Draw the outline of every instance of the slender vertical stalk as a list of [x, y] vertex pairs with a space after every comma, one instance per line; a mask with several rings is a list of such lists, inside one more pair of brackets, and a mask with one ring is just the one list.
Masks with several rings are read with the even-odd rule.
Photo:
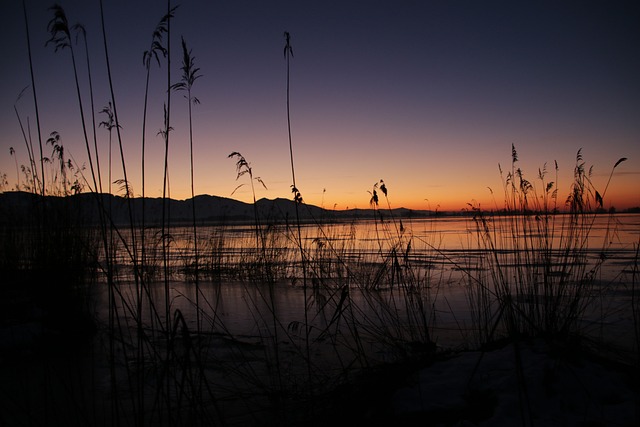
[[183, 73], [181, 82], [174, 84], [172, 88], [178, 90], [184, 90], [188, 93], [185, 97], [188, 102], [189, 132], [190, 156], [191, 203], [192, 209], [192, 222], [194, 245], [194, 278], [196, 289], [196, 318], [197, 330], [200, 331], [200, 316], [201, 318], [199, 299], [200, 292], [199, 281], [198, 246], [196, 216], [196, 204], [194, 186], [193, 136], [192, 111], [192, 104], [196, 105], [200, 103], [199, 99], [192, 96], [192, 87], [196, 80], [201, 77], [199, 70], [195, 65], [194, 58], [185, 41], [182, 37], [183, 64], [181, 68]]
[[[113, 261], [116, 255], [116, 248], [114, 234], [114, 228], [110, 219], [110, 226], [107, 234], [105, 221], [100, 221], [103, 228], [103, 240], [105, 257], [107, 268], [108, 309], [109, 341], [109, 358], [111, 387], [116, 391], [117, 383], [115, 369], [115, 322], [117, 309], [115, 299], [115, 286], [113, 272]], [[107, 211], [107, 215], [111, 220], [112, 216], [112, 190], [111, 186], [112, 182], [112, 148], [113, 130], [116, 125], [111, 102], [99, 112], [106, 115], [108, 117], [98, 125], [107, 128], [109, 133], [108, 146], [108, 172], [107, 170], [108, 183], [109, 205]], [[111, 415], [113, 419], [118, 419], [119, 409], [117, 403], [117, 399], [114, 399], [111, 408]]]
[[121, 126], [119, 123], [116, 99], [113, 86], [113, 81], [112, 77], [106, 32], [106, 28], [104, 20], [103, 1], [100, 0], [100, 8], [104, 50], [108, 77], [112, 111], [113, 115], [114, 125], [116, 132], [125, 187], [125, 194], [127, 201], [130, 227], [132, 232], [131, 238], [132, 240], [132, 253], [134, 268], [134, 276], [137, 280], [139, 276], [138, 271], [138, 266], [136, 253], [135, 233], [133, 233], [135, 224], [133, 216], [133, 210], [131, 200], [132, 191], [129, 183], [123, 147], [121, 131]]
[[[30, 35], [25, 0], [23, 0], [23, 8], [25, 23], [27, 43], [29, 63], [31, 82], [34, 104], [39, 145], [40, 153], [40, 165], [41, 169], [40, 192], [43, 197], [46, 194], [44, 178], [44, 163], [43, 148], [38, 105], [36, 88], [33, 68], [33, 64], [30, 39]], [[35, 168], [33, 168], [33, 174], [37, 175]]]
[[[168, 253], [168, 226], [167, 221], [170, 204], [167, 199], [168, 185], [168, 162], [170, 133], [171, 129], [170, 124], [171, 98], [171, 58], [170, 54], [171, 34], [171, 19], [169, 18], [166, 23], [167, 41], [166, 45], [167, 65], [167, 94], [166, 103], [164, 107], [164, 130], [161, 132], [164, 138], [165, 148], [163, 175], [162, 217], [161, 231], [162, 237], [164, 277], [165, 303], [165, 326], [167, 337], [169, 339], [171, 318], [170, 313], [169, 282]], [[170, 15], [172, 10], [170, 0], [167, 0], [167, 14]]]
[[97, 142], [95, 112], [93, 89], [88, 43], [86, 35], [86, 29], [80, 24], [76, 24], [74, 27], [82, 36], [84, 43], [87, 68], [87, 72], [89, 88], [92, 129], [94, 146], [94, 150], [96, 158], [96, 168], [98, 179], [98, 186], [97, 190], [100, 194], [103, 192], [101, 172], [100, 169], [99, 152]]
[[108, 169], [107, 173], [108, 185], [107, 190], [108, 194], [112, 194], [112, 138], [113, 140], [112, 134], [115, 127], [115, 122], [114, 118], [112, 105], [109, 100], [107, 107], [106, 105], [99, 113], [106, 114], [107, 119], [99, 123], [99, 127], [104, 127], [108, 130], [109, 134], [108, 147]]
[[[167, 19], [167, 41], [166, 45], [167, 55], [167, 96], [164, 111], [164, 131], [163, 133], [165, 146], [163, 188], [162, 207], [162, 235], [164, 278], [165, 311], [166, 357], [165, 362], [168, 366], [171, 352], [171, 321], [168, 268], [169, 244], [168, 227], [170, 203], [167, 199], [167, 195], [169, 187], [168, 162], [170, 133], [171, 129], [170, 124], [171, 100], [171, 36], [171, 19]], [[165, 377], [166, 394], [167, 416], [169, 424], [172, 424], [171, 396], [170, 389], [170, 382]], [[167, 15], [171, 14], [171, 0], [167, 0]]]
[[141, 143], [142, 147], [141, 154], [141, 180], [142, 202], [141, 227], [141, 266], [143, 272], [146, 261], [145, 233], [146, 231], [146, 181], [145, 164], [146, 130], [148, 99], [151, 64], [153, 58], [160, 67], [160, 56], [166, 58], [167, 51], [162, 44], [163, 34], [167, 32], [167, 22], [173, 15], [171, 10], [169, 14], [165, 14], [159, 22], [153, 32], [151, 44], [149, 49], [143, 53], [143, 64], [146, 70], [143, 115]]
[[[112, 77], [104, 16], [103, 0], [100, 0], [100, 13], [104, 50], [110, 94], [113, 116], [119, 148], [125, 188], [125, 195], [127, 202], [130, 229], [131, 233], [131, 248], [130, 252], [133, 266], [135, 285], [138, 295], [140, 295], [140, 276], [137, 255], [135, 227], [131, 197], [132, 193], [130, 189], [122, 141], [121, 128], [118, 117], [117, 106]], [[143, 392], [141, 385], [143, 384], [143, 369], [139, 369], [140, 375], [138, 378], [139, 384], [138, 406], [134, 405], [134, 414], [140, 425], [144, 425], [144, 400], [141, 395]], [[138, 337], [141, 333], [141, 325], [142, 319], [138, 316]], [[138, 362], [142, 363], [140, 357]]]
[[305, 341], [309, 382], [311, 379], [311, 364], [309, 334], [310, 335], [308, 319], [309, 321], [307, 294], [307, 282], [306, 259], [301, 237], [301, 227], [299, 211], [299, 204], [302, 203], [302, 197], [296, 183], [294, 161], [292, 142], [290, 112], [290, 60], [293, 56], [293, 51], [290, 42], [290, 36], [289, 32], [284, 32], [285, 41], [284, 54], [286, 61], [286, 99], [287, 121], [288, 137], [292, 179], [292, 191], [294, 195], [298, 243], [300, 251], [303, 276], [304, 317], [305, 319]]
[[[193, 137], [192, 114], [192, 103], [199, 103], [198, 99], [191, 96], [191, 86], [193, 82], [197, 76], [190, 81], [188, 88], [188, 104], [189, 126], [190, 158], [190, 171], [191, 189], [192, 207], [194, 250], [194, 277], [196, 289], [196, 317], [197, 331], [200, 332], [201, 328], [201, 318], [199, 298], [200, 294], [199, 274], [198, 251], [198, 242], [196, 218], [196, 203], [194, 185], [194, 172], [193, 149]], [[186, 54], [186, 44], [182, 44], [184, 48]]]

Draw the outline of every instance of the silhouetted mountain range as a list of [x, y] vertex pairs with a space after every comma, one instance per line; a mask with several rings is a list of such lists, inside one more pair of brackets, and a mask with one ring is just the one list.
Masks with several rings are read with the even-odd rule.
[[[197, 196], [193, 199], [181, 200], [154, 198], [125, 198], [108, 194], [80, 194], [66, 197], [42, 196], [25, 192], [0, 192], [0, 221], [4, 222], [26, 217], [35, 212], [41, 211], [43, 207], [51, 208], [57, 212], [67, 209], [72, 213], [81, 217], [86, 224], [96, 223], [101, 219], [100, 211], [116, 224], [124, 224], [129, 222], [131, 216], [135, 223], [141, 223], [143, 210], [145, 214], [145, 224], [150, 225], [160, 224], [162, 220], [163, 203], [165, 207], [165, 213], [173, 224], [192, 222], [192, 204], [195, 199], [197, 223], [236, 222], [253, 222], [255, 213], [253, 204], [247, 203], [224, 197], [205, 195]], [[298, 206], [301, 219], [305, 221], [335, 221], [374, 218], [375, 210], [369, 209], [329, 210], [303, 203]], [[257, 201], [255, 207], [261, 221], [294, 221], [296, 217], [296, 206], [293, 200], [278, 198], [274, 200], [264, 198]], [[399, 208], [390, 210], [382, 209], [377, 210], [383, 217], [393, 216], [397, 218], [432, 216], [432, 211]]]

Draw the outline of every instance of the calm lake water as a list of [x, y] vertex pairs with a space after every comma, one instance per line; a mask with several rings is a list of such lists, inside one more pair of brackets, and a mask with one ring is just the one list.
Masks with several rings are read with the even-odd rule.
[[[469, 265], [468, 260], [492, 250], [487, 243], [479, 241], [478, 225], [473, 219], [464, 217], [440, 217], [431, 219], [388, 219], [384, 222], [365, 220], [327, 224], [303, 224], [301, 228], [302, 245], [308, 262], [320, 260], [346, 265], [358, 262], [380, 263], [392, 251], [412, 265], [425, 264], [438, 270], [463, 269]], [[550, 251], [561, 251], [568, 246], [567, 240], [577, 240], [570, 247], [581, 251], [589, 261], [606, 255], [607, 260], [600, 271], [602, 280], [613, 280], [635, 257], [636, 247], [640, 240], [640, 214], [619, 214], [613, 216], [605, 215], [591, 216], [570, 230], [571, 217], [564, 215], [550, 216], [544, 229], [542, 221], [529, 218], [497, 217], [488, 219], [487, 229], [491, 235], [493, 248], [499, 251], [538, 252], [544, 244]], [[240, 225], [198, 226], [197, 234], [201, 268], [238, 265], [264, 247], [268, 261], [286, 269], [289, 276], [299, 276], [300, 271], [291, 271], [290, 266], [300, 261], [297, 231], [292, 224], [262, 225], [258, 241], [254, 225]], [[172, 270], [179, 270], [193, 262], [193, 229], [189, 227], [172, 227], [165, 231], [170, 235], [169, 260]], [[152, 228], [146, 232], [146, 255], [155, 266], [161, 259], [161, 230]], [[123, 264], [130, 264], [130, 255], [122, 250], [120, 256]], [[138, 248], [138, 258], [143, 252]]]
[[[468, 217], [447, 217], [377, 221], [362, 221], [302, 226], [300, 233], [305, 260], [303, 270], [297, 228], [285, 224], [262, 226], [258, 236], [253, 225], [198, 226], [199, 308], [211, 331], [256, 338], [274, 335], [274, 323], [268, 320], [275, 316], [281, 328], [295, 336], [304, 320], [305, 297], [309, 326], [322, 332], [337, 314], [372, 329], [372, 336], [381, 332], [397, 338], [418, 341], [427, 333], [442, 346], [468, 345], [473, 335], [473, 306], [470, 302], [470, 290], [478, 285], [493, 287], [496, 270], [507, 276], [530, 275], [529, 281], [541, 281], [543, 275], [574, 281], [589, 277], [592, 297], [598, 300], [597, 309], [585, 316], [585, 329], [592, 321], [597, 335], [604, 336], [603, 324], [608, 326], [607, 337], [626, 347], [632, 345], [628, 327], [632, 318], [630, 303], [640, 237], [640, 214], [592, 216], [578, 219], [579, 224], [573, 223], [570, 216], [559, 215], [543, 219], [532, 217], [498, 217], [479, 223]], [[159, 229], [150, 229], [145, 236], [145, 251], [138, 250], [139, 258], [144, 256], [152, 278], [148, 283], [148, 299], [159, 313], [166, 311], [168, 293], [171, 310], [179, 309], [190, 329], [197, 327], [193, 233], [192, 227], [172, 227], [168, 231], [171, 236], [165, 271]], [[128, 278], [130, 255], [121, 250], [119, 291], [127, 305], [135, 307], [136, 285]], [[348, 289], [351, 313], [345, 310], [342, 292]], [[148, 310], [143, 312], [146, 325], [153, 325], [154, 314]], [[106, 313], [105, 288], [98, 311]], [[266, 274], [258, 265], [261, 261], [269, 266]], [[384, 330], [389, 323], [398, 323], [388, 330]], [[165, 294], [165, 274], [169, 285]], [[374, 348], [384, 358], [384, 350]]]
[[[100, 273], [92, 286], [92, 308], [99, 326], [89, 348], [60, 332], [49, 338], [46, 355], [18, 359], [3, 368], [5, 393], [14, 403], [7, 419], [41, 425], [294, 425], [318, 414], [334, 395], [336, 387], [383, 363], [429, 358], [435, 350], [470, 349], [500, 334], [487, 338], [487, 332], [502, 314], [496, 291], [502, 286], [512, 287], [511, 301], [533, 318], [545, 315], [548, 305], [561, 312], [572, 305], [571, 296], [579, 292], [581, 304], [576, 328], [584, 335], [605, 343], [612, 357], [627, 360], [637, 355], [632, 298], [636, 297], [640, 215], [604, 215], [575, 218], [559, 215], [547, 218], [525, 217], [468, 218], [458, 217], [349, 222], [296, 227], [283, 224], [261, 226], [258, 232], [252, 225], [200, 226], [197, 230], [197, 259], [192, 227], [169, 227], [164, 240], [160, 229], [148, 228], [143, 238], [136, 229], [135, 251], [130, 232], [120, 230], [122, 240], [114, 233], [111, 283]], [[8, 331], [15, 335], [47, 328], [34, 322]], [[133, 280], [134, 253], [143, 280]], [[556, 294], [559, 288], [567, 288], [567, 294]]]

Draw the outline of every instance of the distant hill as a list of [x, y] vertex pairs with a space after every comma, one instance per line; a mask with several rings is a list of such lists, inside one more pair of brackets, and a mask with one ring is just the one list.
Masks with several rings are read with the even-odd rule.
[[[145, 224], [150, 226], [162, 224], [163, 199], [159, 198], [133, 198], [129, 199], [109, 194], [98, 194], [86, 193], [66, 197], [42, 196], [24, 192], [0, 192], [0, 222], [12, 222], [19, 218], [26, 218], [45, 207], [57, 213], [67, 210], [68, 214], [78, 215], [87, 224], [98, 223], [101, 217], [100, 212], [116, 224], [128, 224], [131, 215], [135, 223], [141, 223], [143, 210], [145, 214]], [[252, 222], [254, 218], [254, 205], [228, 198], [209, 195], [200, 195], [193, 199], [177, 200], [169, 199], [164, 202], [167, 214], [173, 224], [192, 222], [192, 204], [195, 199], [196, 219], [199, 224], [226, 222]], [[375, 213], [373, 209], [328, 210], [305, 203], [298, 205], [299, 217], [305, 221], [335, 221], [374, 218]], [[261, 221], [294, 221], [296, 217], [296, 206], [293, 200], [278, 198], [274, 200], [264, 198], [257, 201], [255, 207]], [[434, 212], [422, 210], [418, 211], [401, 208], [390, 210], [381, 208], [378, 213], [387, 218], [391, 216], [399, 218], [431, 216]]]

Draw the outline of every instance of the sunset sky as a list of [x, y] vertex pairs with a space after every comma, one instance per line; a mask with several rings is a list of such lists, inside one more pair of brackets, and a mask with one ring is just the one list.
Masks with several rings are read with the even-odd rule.
[[[593, 165], [592, 182], [602, 194], [614, 162], [623, 156], [605, 196], [605, 207], [640, 206], [640, 9], [638, 2], [538, 1], [203, 1], [184, 0], [171, 23], [172, 83], [180, 81], [181, 35], [186, 39], [202, 75], [192, 89], [200, 104], [193, 107], [195, 166], [195, 192], [251, 201], [250, 189], [245, 175], [236, 181], [235, 162], [227, 157], [233, 151], [241, 152], [268, 189], [256, 183], [257, 198], [292, 198], [286, 107], [286, 67], [283, 32], [290, 32], [294, 56], [291, 61], [291, 124], [297, 183], [305, 202], [330, 208], [368, 208], [371, 187], [382, 178], [386, 182], [392, 207], [423, 209], [458, 210], [473, 202], [492, 209], [491, 187], [500, 205], [502, 186], [498, 166], [511, 170], [511, 144], [515, 145], [525, 177], [539, 187], [538, 170], [547, 162], [548, 181], [555, 181], [554, 161], [558, 161], [560, 201], [568, 194], [577, 152], [581, 148], [587, 167]], [[149, 47], [153, 30], [166, 11], [165, 0], [104, 0], [107, 39], [127, 170], [135, 196], [141, 194], [141, 133], [146, 70], [141, 59]], [[69, 49], [54, 53], [53, 45], [46, 46], [52, 1], [30, 0], [27, 7], [43, 144], [53, 130], [59, 132], [67, 155], [80, 165], [87, 161]], [[14, 109], [15, 104], [26, 127], [28, 117], [34, 148], [38, 146], [32, 87], [16, 102], [22, 88], [31, 85], [22, 2], [15, 0], [4, 3], [0, 42], [3, 55], [0, 84], [0, 173], [6, 174], [9, 190], [16, 186], [16, 164], [28, 164], [27, 150]], [[107, 118], [97, 113], [110, 101], [100, 20], [99, 0], [60, 1], [71, 25], [80, 22], [87, 28], [97, 123]], [[163, 139], [156, 135], [163, 125], [163, 104], [166, 98], [167, 62], [152, 64], [147, 128], [146, 196], [162, 197]], [[190, 198], [187, 103], [181, 91], [171, 94], [170, 189], [172, 198]], [[86, 118], [91, 119], [84, 45], [76, 48]], [[108, 131], [96, 129], [105, 192], [107, 188]], [[117, 142], [114, 135], [112, 181], [123, 178]]]

